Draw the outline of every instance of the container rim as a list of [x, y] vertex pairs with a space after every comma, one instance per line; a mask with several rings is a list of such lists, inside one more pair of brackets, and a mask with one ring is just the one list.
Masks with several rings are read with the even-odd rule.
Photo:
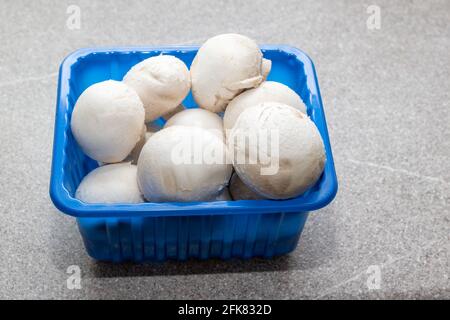
[[280, 51], [294, 56], [304, 65], [308, 88], [315, 100], [316, 106], [313, 120], [316, 124], [324, 142], [326, 153], [326, 162], [321, 184], [314, 199], [308, 198], [307, 193], [296, 198], [285, 200], [247, 200], [203, 202], [188, 202], [184, 203], [176, 202], [128, 204], [86, 204], [74, 198], [64, 186], [63, 181], [64, 169], [63, 171], [64, 148], [67, 140], [66, 129], [69, 124], [67, 115], [68, 109], [67, 97], [69, 92], [69, 81], [71, 74], [71, 66], [80, 59], [90, 54], [107, 53], [143, 53], [156, 51], [168, 54], [172, 51], [197, 51], [200, 46], [192, 45], [185, 46], [179, 45], [170, 46], [152, 47], [148, 46], [81, 48], [68, 55], [62, 62], [59, 69], [54, 135], [53, 151], [50, 184], [50, 196], [55, 206], [62, 212], [75, 217], [105, 218], [110, 217], [182, 216], [232, 214], [249, 214], [287, 212], [302, 212], [320, 209], [330, 203], [334, 198], [338, 189], [338, 184], [330, 142], [315, 67], [309, 56], [300, 49], [287, 45], [263, 45], [259, 47], [264, 51]]

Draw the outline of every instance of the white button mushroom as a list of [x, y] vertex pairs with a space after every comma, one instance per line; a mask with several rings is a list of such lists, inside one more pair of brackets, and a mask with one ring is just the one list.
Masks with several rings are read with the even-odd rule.
[[215, 112], [220, 112], [224, 111], [229, 101], [245, 89], [257, 87], [267, 76], [271, 67], [271, 61], [262, 58], [262, 54], [257, 44], [252, 40], [244, 36], [237, 34], [222, 34], [209, 39], [204, 43], [198, 51], [194, 59], [191, 67], [192, 91], [194, 99], [200, 107]]
[[232, 177], [231, 178], [229, 188], [228, 188], [233, 200], [256, 200], [265, 199], [265, 198], [252, 190], [242, 181], [236, 173], [233, 173]]
[[163, 115], [172, 111], [178, 107], [189, 92], [190, 88], [190, 74], [188, 69], [184, 63], [179, 59], [173, 56], [167, 55], [161, 55], [146, 59], [132, 67], [125, 76], [123, 80], [125, 83], [135, 89], [142, 101], [146, 112], [146, 121], [152, 121]]
[[267, 81], [262, 83], [259, 87], [245, 91], [233, 99], [228, 105], [224, 114], [223, 123], [224, 121], [224, 129], [227, 130], [231, 129], [239, 116], [245, 109], [264, 102], [270, 102], [270, 101], [283, 103], [295, 108], [306, 114], [306, 106], [298, 94], [287, 86], [278, 82], [271, 81]]
[[119, 162], [126, 158], [139, 140], [144, 122], [145, 112], [142, 103], [135, 91], [123, 83], [117, 81], [109, 80], [97, 83], [89, 87], [81, 94], [76, 103], [72, 114], [71, 123], [72, 132], [76, 140], [84, 152], [91, 158], [101, 162], [110, 163]]
[[[285, 199], [295, 197], [303, 193], [317, 181], [323, 171], [325, 162], [325, 153], [323, 141], [317, 128], [308, 116], [294, 108], [284, 104], [273, 102], [269, 102], [246, 109], [242, 112], [231, 131], [227, 143], [233, 154], [234, 168], [243, 182], [258, 193], [270, 199]], [[237, 138], [241, 135], [249, 138], [247, 143], [239, 143]], [[253, 159], [248, 155], [257, 155], [257, 160]], [[250, 138], [256, 136], [258, 140]]]
[[164, 127], [166, 128], [172, 126], [177, 125], [202, 128], [208, 130], [217, 135], [223, 139], [224, 138], [223, 121], [221, 117], [214, 113], [210, 111], [203, 109], [197, 108], [192, 109], [187, 109], [176, 114], [169, 119], [166, 123]]
[[233, 167], [225, 162], [226, 147], [222, 139], [206, 130], [197, 127], [171, 126], [155, 133], [144, 146], [138, 161], [138, 182], [141, 190], [147, 200], [153, 202], [176, 201], [184, 202], [191, 201], [207, 201], [218, 195], [228, 183]]
[[76, 198], [86, 203], [138, 203], [145, 202], [138, 187], [137, 180], [137, 167], [128, 163], [119, 163], [102, 166], [97, 168], [84, 177], [77, 189], [75, 195]]

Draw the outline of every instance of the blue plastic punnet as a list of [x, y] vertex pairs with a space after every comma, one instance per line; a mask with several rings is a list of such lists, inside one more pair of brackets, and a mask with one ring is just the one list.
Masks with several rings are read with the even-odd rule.
[[[315, 70], [311, 59], [299, 49], [283, 45], [267, 45], [261, 47], [264, 57], [272, 61], [272, 67], [268, 80], [281, 82], [296, 91], [306, 104], [308, 114], [317, 126], [323, 139], [326, 151], [326, 163], [324, 171], [318, 182], [305, 193], [297, 198], [286, 200], [253, 200], [177, 203], [107, 204], [85, 204], [74, 197], [76, 189], [83, 177], [98, 166], [96, 162], [85, 155], [72, 136], [70, 125], [72, 110], [80, 94], [92, 84], [109, 79], [120, 80], [133, 65], [149, 57], [164, 54], [174, 55], [190, 66], [199, 47], [192, 46], [160, 47], [96, 48], [81, 49], [71, 54], [62, 62], [59, 74], [50, 187], [50, 196], [56, 207], [61, 211], [76, 218], [88, 254], [97, 260], [119, 262], [163, 261], [168, 259], [183, 260], [190, 258], [206, 259], [213, 258], [227, 259], [232, 258], [271, 257], [288, 253], [295, 249], [309, 212], [324, 207], [332, 201], [336, 194], [338, 185], [322, 102]], [[190, 93], [183, 103], [188, 109], [197, 107]]]

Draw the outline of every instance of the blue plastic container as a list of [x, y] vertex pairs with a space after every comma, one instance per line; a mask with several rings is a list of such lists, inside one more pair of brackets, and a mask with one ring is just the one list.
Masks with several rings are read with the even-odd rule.
[[[189, 67], [199, 47], [187, 47], [81, 49], [71, 54], [61, 64], [58, 85], [50, 195], [56, 207], [61, 211], [77, 218], [79, 229], [89, 255], [98, 260], [118, 262], [163, 261], [169, 259], [184, 260], [190, 258], [249, 258], [257, 256], [267, 258], [288, 253], [295, 249], [309, 212], [325, 206], [333, 199], [337, 191], [337, 181], [321, 98], [313, 63], [307, 55], [298, 49], [287, 46], [261, 46], [264, 56], [272, 61], [272, 69], [268, 79], [286, 84], [300, 95], [307, 106], [308, 114], [318, 127], [325, 145], [327, 158], [324, 172], [315, 186], [298, 198], [280, 201], [270, 200], [200, 202], [190, 203], [154, 203], [132, 204], [84, 204], [73, 197], [76, 189], [83, 177], [97, 166], [97, 162], [84, 155], [73, 137], [70, 128], [71, 113], [78, 97], [89, 85], [108, 79], [121, 80], [126, 72], [135, 64], [149, 57], [163, 53], [177, 56]], [[183, 103], [186, 107], [197, 107], [190, 94]]]

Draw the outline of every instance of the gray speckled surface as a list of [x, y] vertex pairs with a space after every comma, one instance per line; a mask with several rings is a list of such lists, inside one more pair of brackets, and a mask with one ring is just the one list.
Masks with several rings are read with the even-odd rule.
[[[282, 4], [272, 1], [234, 1], [226, 2], [196, 1], [5, 1], [0, 2], [0, 127], [2, 132], [0, 159], [0, 298], [284, 298], [450, 298], [449, 272], [450, 217], [450, 1], [287, 1]], [[299, 246], [291, 255], [268, 261], [261, 260], [222, 262], [218, 261], [117, 266], [94, 262], [86, 254], [74, 220], [58, 212], [53, 206], [48, 195], [57, 71], [60, 62], [70, 51], [87, 46], [145, 45], [200, 43], [210, 36], [231, 31], [246, 34], [263, 43], [286, 43], [304, 49], [315, 62], [326, 112], [340, 186], [337, 197], [331, 205], [310, 215]], [[82, 290], [68, 290], [66, 268], [71, 265], [79, 265], [82, 272]], [[81, 9], [81, 30], [69, 30], [66, 26], [68, 4], [78, 4]], [[366, 9], [372, 3], [381, 7], [381, 30], [368, 30]], [[379, 290], [369, 290], [367, 283], [372, 265], [380, 266], [381, 284]]]

